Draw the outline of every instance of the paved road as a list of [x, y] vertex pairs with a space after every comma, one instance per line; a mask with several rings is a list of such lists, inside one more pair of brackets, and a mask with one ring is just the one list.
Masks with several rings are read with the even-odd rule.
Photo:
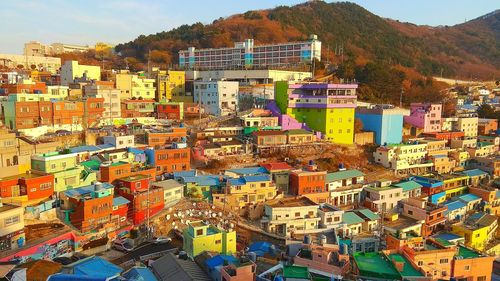
[[146, 255], [169, 250], [174, 251], [178, 249], [170, 243], [158, 244], [158, 245], [153, 243], [147, 242], [144, 243], [140, 245], [132, 251], [123, 255], [120, 257], [116, 259], [112, 260], [112, 262], [116, 264], [120, 264], [133, 259], [135, 260], [139, 260], [141, 256], [145, 256]]

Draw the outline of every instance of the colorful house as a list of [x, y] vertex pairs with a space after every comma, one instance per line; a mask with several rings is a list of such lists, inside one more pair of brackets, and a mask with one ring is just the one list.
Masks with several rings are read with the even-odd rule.
[[330, 195], [330, 202], [335, 206], [342, 206], [352, 204], [356, 204], [360, 203], [361, 198], [362, 186], [364, 182], [364, 178], [365, 174], [358, 170], [353, 169], [351, 170], [340, 170], [335, 172], [327, 173], [325, 181], [326, 187]]
[[32, 170], [36, 172], [40, 172], [54, 175], [54, 192], [61, 192], [72, 188], [76, 188], [89, 185], [96, 180], [96, 173], [90, 169], [77, 163], [77, 159], [76, 154], [65, 154], [58, 152], [54, 152], [45, 154], [33, 155], [31, 158], [31, 162]]
[[195, 257], [204, 251], [215, 252], [225, 255], [230, 255], [236, 253], [236, 232], [231, 230], [227, 231], [208, 224], [206, 224], [201, 221], [189, 222], [187, 229], [186, 227], [183, 233], [183, 248], [187, 253], [189, 257], [193, 258]]
[[360, 107], [356, 108], [356, 113], [355, 117], [359, 119], [362, 122], [364, 131], [371, 131], [375, 133], [375, 143], [379, 145], [398, 144], [402, 142], [403, 122], [403, 117], [406, 113], [405, 110], [389, 105], [382, 104], [380, 105], [372, 105], [368, 107]]
[[422, 130], [423, 133], [437, 132], [441, 131], [441, 124], [442, 106], [441, 104], [421, 103], [412, 103], [410, 106], [410, 115], [404, 117], [404, 122], [410, 125], [415, 128], [415, 129], [411, 135], [416, 135], [416, 129]]
[[225, 184], [225, 179], [223, 176], [213, 175], [201, 175], [197, 176], [183, 176], [179, 178], [179, 181], [186, 186], [185, 195], [193, 199], [198, 200], [205, 200], [212, 201], [212, 191], [220, 190]]
[[24, 230], [24, 208], [18, 206], [7, 204], [3, 204], [0, 199], [0, 251], [7, 251], [12, 249], [16, 249], [20, 248], [24, 246], [26, 241]]
[[146, 149], [145, 153], [147, 157], [148, 164], [156, 168], [156, 174], [161, 175], [165, 173], [171, 173], [179, 171], [185, 171], [190, 170], [190, 149], [186, 147], [186, 144], [178, 144], [168, 148]]
[[275, 97], [276, 103], [283, 114], [286, 114], [295, 119], [299, 122], [304, 123], [313, 130], [321, 132], [327, 139], [335, 143], [344, 144], [352, 144], [354, 139], [354, 117], [356, 105], [356, 90], [359, 85], [353, 84], [326, 84], [320, 83], [298, 84], [290, 84], [285, 81], [277, 81], [275, 87]]
[[124, 227], [127, 223], [127, 219], [128, 209], [130, 201], [125, 198], [121, 196], [118, 196], [113, 198], [113, 205], [112, 209], [111, 220], [115, 222], [117, 226]]
[[26, 196], [27, 200], [34, 200], [43, 199], [51, 197], [54, 193], [54, 177], [52, 174], [38, 173], [29, 172], [27, 173], [8, 177], [4, 177], [0, 179], [0, 197], [5, 198], [15, 197], [22, 196]]
[[385, 167], [393, 170], [398, 174], [411, 174], [416, 175], [430, 173], [433, 167], [433, 163], [427, 159], [428, 154], [427, 147], [427, 143], [421, 143], [416, 142], [408, 144], [379, 146], [373, 154], [375, 162]]
[[486, 250], [489, 242], [495, 237], [498, 226], [498, 218], [494, 215], [487, 214], [483, 213], [475, 213], [467, 218], [463, 223], [456, 224], [452, 226], [452, 232], [459, 235], [465, 237], [465, 245], [466, 245], [480, 251]]
[[408, 198], [403, 204], [403, 215], [417, 220], [421, 220], [425, 221], [423, 226], [421, 235], [425, 237], [431, 235], [439, 230], [443, 228], [446, 221], [445, 212], [447, 207], [443, 207], [435, 205], [426, 201], [425, 198]]
[[290, 177], [290, 189], [292, 194], [300, 196], [301, 195], [313, 193], [323, 193], [327, 191], [325, 183], [327, 172], [325, 171], [318, 171], [314, 165], [309, 165], [306, 169], [300, 170], [295, 170], [291, 172]]
[[98, 231], [104, 228], [108, 228], [113, 226], [111, 220], [113, 208], [113, 204], [114, 186], [108, 183], [97, 183], [90, 185], [65, 191], [61, 195], [61, 208], [65, 214], [65, 220], [70, 223], [81, 232], [85, 233], [93, 231]]

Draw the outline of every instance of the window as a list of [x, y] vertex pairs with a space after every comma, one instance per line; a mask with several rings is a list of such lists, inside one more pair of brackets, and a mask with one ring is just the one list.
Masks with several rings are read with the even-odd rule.
[[486, 281], [486, 279], [487, 281], [486, 276], [479, 276], [478, 278], [477, 276], [477, 281]]
[[300, 212], [296, 212], [295, 215], [295, 217], [300, 217]]
[[464, 270], [470, 271], [468, 270], [470, 270], [470, 266], [468, 265], [467, 264], [464, 268]]
[[413, 215], [413, 211], [412, 210], [408, 210], [408, 215]]
[[20, 217], [19, 215], [15, 215], [15, 216], [8, 217], [4, 219], [4, 227], [6, 227], [16, 224], [20, 222]]
[[198, 236], [203, 234], [203, 229], [197, 229], [196, 232], [197, 237]]
[[448, 263], [448, 259], [446, 258], [444, 259], [440, 259], [440, 264], [443, 264]]
[[221, 239], [217, 240], [216, 239], [215, 244], [221, 244], [221, 240], [219, 240]]
[[418, 261], [417, 264], [418, 266], [422, 266], [424, 264], [423, 261]]

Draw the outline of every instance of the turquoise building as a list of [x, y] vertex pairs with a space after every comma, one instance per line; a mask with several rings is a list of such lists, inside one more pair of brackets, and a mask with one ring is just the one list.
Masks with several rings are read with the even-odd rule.
[[355, 118], [358, 118], [363, 124], [363, 131], [371, 131], [375, 133], [375, 143], [379, 145], [392, 144], [399, 144], [402, 140], [403, 120], [404, 110], [390, 105], [372, 105], [369, 107], [359, 107], [356, 109]]

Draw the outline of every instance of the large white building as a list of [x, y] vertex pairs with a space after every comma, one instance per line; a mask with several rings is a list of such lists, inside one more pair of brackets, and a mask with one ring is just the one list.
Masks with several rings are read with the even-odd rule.
[[29, 56], [9, 54], [0, 54], [0, 65], [10, 68], [17, 68], [21, 65], [23, 69], [34, 70], [47, 71], [55, 75], [61, 66], [61, 59], [56, 57], [34, 56]]
[[199, 103], [206, 113], [217, 116], [227, 115], [236, 112], [238, 107], [238, 101], [239, 83], [234, 81], [194, 81], [194, 102]]
[[310, 64], [314, 59], [321, 60], [321, 41], [317, 40], [317, 35], [311, 35], [309, 41], [299, 42], [293, 42], [278, 44], [254, 45], [254, 39], [248, 39], [243, 42], [235, 42], [234, 47], [230, 48], [202, 49], [198, 50], [194, 47], [190, 47], [186, 50], [179, 51], [179, 66], [189, 69], [221, 69], [260, 68], [287, 66], [302, 64]]
[[31, 41], [24, 44], [24, 56], [46, 56], [59, 54], [63, 53], [74, 52], [84, 52], [93, 48], [88, 45], [80, 45], [60, 43], [52, 43], [51, 45], [43, 44], [37, 41]]

